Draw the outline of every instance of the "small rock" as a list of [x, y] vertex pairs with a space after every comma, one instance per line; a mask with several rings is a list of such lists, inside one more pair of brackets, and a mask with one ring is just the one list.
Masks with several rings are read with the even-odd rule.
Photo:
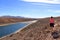
[[45, 31], [48, 33], [50, 33], [50, 31]]
[[16, 40], [18, 39], [14, 39], [12, 40]]
[[12, 34], [9, 36], [12, 37], [14, 35]]

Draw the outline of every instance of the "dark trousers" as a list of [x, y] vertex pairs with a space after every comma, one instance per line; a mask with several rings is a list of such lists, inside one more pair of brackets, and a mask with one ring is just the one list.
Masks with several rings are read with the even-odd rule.
[[50, 23], [50, 27], [54, 27], [54, 23]]

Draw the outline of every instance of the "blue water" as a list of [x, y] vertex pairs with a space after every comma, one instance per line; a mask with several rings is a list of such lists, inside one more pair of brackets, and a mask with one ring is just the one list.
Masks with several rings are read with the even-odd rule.
[[1, 37], [5, 36], [14, 32], [27, 25], [29, 23], [15, 23], [17, 24], [13, 24], [4, 26], [0, 26], [0, 37]]

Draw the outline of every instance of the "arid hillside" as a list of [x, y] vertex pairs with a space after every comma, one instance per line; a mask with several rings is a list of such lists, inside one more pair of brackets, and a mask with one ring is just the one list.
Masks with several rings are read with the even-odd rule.
[[[38, 21], [37, 22], [30, 25], [23, 29], [19, 32], [15, 34], [13, 34], [4, 38], [0, 39], [1, 40], [56, 40], [52, 37], [51, 32], [52, 34], [52, 29], [49, 25], [49, 18], [45, 18], [43, 19], [38, 19]], [[60, 17], [55, 17], [57, 18], [54, 18], [56, 22], [55, 24], [57, 24], [56, 27], [57, 28], [56, 31], [59, 31], [60, 34], [60, 27], [59, 21], [60, 23]], [[60, 40], [60, 35], [59, 38], [55, 39], [57, 40]], [[57, 30], [58, 28], [59, 30]]]
[[4, 24], [9, 23], [21, 22], [34, 20], [36, 19], [30, 18], [26, 18], [18, 16], [14, 17], [16, 16], [4, 16], [0, 17], [0, 24]]

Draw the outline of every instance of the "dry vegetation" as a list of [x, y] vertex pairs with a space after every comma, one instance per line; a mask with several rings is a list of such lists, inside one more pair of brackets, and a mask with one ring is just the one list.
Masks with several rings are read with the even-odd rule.
[[[4, 38], [0, 39], [1, 40], [55, 40], [52, 36], [51, 34], [52, 32], [52, 28], [49, 27], [49, 18], [45, 18], [43, 19], [39, 19], [36, 23], [32, 24], [27, 27], [23, 29], [19, 32], [15, 34], [13, 34]], [[57, 18], [54, 19], [57, 20], [58, 23], [60, 19], [58, 16]], [[56, 39], [57, 40], [60, 40], [60, 37]], [[60, 27], [60, 25], [56, 26], [59, 27], [58, 30]]]

